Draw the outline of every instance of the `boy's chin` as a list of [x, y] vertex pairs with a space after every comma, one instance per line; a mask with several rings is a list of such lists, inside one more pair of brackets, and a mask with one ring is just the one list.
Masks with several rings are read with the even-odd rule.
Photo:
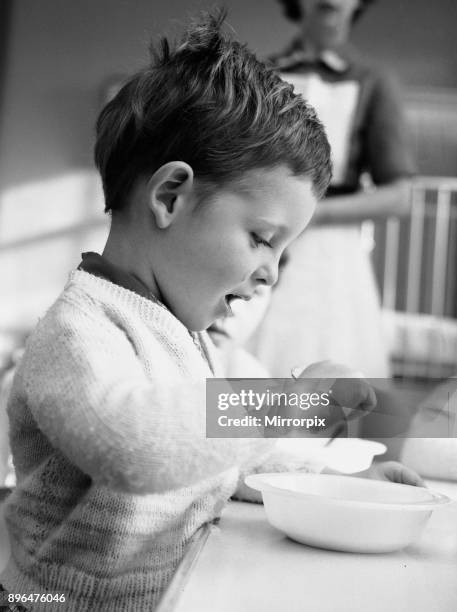
[[190, 320], [186, 322], [186, 320], [181, 320], [181, 321], [188, 330], [190, 332], [194, 333], [201, 332], [206, 330], [208, 326], [205, 326], [204, 324], [197, 321]]
[[185, 319], [181, 319], [181, 321], [189, 331], [195, 333], [205, 331], [211, 326], [215, 319], [211, 318], [204, 319], [202, 318], [197, 319], [190, 317]]
[[215, 308], [214, 311], [207, 308], [206, 312], [199, 312], [179, 311], [177, 308], [173, 313], [190, 332], [200, 332], [205, 331], [217, 321], [221, 319], [221, 313], [220, 315], [221, 308]]

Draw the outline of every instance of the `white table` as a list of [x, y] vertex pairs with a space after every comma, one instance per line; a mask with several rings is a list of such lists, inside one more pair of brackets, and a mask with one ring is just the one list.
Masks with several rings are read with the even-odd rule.
[[[420, 539], [402, 551], [386, 554], [364, 554], [342, 553], [316, 549], [295, 543], [267, 524], [263, 506], [231, 501], [218, 526], [208, 526], [201, 532], [176, 576], [160, 607], [160, 612], [298, 612], [457, 612], [457, 503], [446, 506], [433, 513]], [[457, 482], [429, 481], [429, 487], [457, 500]]]

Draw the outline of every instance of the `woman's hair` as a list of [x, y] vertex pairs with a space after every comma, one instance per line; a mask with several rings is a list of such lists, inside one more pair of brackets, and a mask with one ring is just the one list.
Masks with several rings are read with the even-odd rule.
[[133, 186], [138, 178], [151, 176], [160, 166], [171, 161], [183, 161], [189, 164], [202, 185], [221, 187], [243, 175], [246, 171], [283, 165], [288, 167], [293, 175], [310, 177], [316, 196], [322, 197], [331, 178], [330, 149], [323, 127], [312, 108], [273, 70], [260, 61], [245, 46], [231, 39], [222, 29], [225, 12], [219, 11], [191, 25], [181, 40], [173, 45], [164, 37], [156, 48], [151, 47], [151, 63], [133, 76], [101, 111], [96, 126], [95, 162], [102, 178], [105, 197], [105, 211], [118, 210], [124, 207]]
[[[303, 17], [302, 9], [300, 0], [278, 0], [283, 7], [283, 11], [286, 17], [293, 21], [301, 21]], [[357, 20], [367, 8], [371, 4], [376, 0], [361, 0], [359, 6], [354, 13], [353, 17], [353, 21]]]

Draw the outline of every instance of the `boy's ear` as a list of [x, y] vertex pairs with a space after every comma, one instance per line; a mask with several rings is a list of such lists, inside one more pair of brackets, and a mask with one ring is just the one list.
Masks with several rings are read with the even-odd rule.
[[148, 183], [149, 189], [149, 207], [154, 216], [158, 228], [163, 229], [169, 226], [186, 203], [187, 197], [191, 192], [194, 181], [194, 176], [192, 168], [186, 162], [176, 161], [165, 164], [158, 169], [151, 178]]

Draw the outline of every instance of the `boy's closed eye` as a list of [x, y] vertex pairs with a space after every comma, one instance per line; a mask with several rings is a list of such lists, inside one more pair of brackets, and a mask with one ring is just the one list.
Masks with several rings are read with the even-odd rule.
[[273, 248], [272, 244], [268, 241], [255, 232], [251, 232], [251, 236], [254, 244], [257, 247], [262, 245], [267, 247], [269, 248]]

